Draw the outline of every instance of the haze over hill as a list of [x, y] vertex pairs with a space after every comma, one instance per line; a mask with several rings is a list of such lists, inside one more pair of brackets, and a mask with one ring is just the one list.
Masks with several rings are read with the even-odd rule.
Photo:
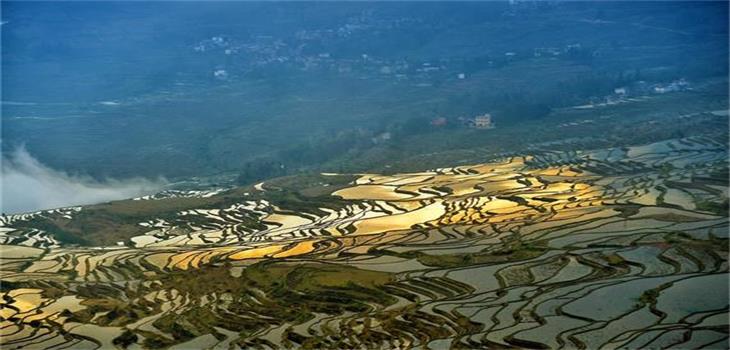
[[47, 167], [31, 156], [25, 148], [18, 148], [7, 157], [3, 156], [2, 163], [2, 181], [0, 181], [0, 212], [11, 214], [78, 205], [91, 204], [114, 200], [125, 199], [158, 192], [163, 189], [165, 183], [164, 179], [151, 180], [140, 178], [122, 180], [108, 179], [100, 181], [87, 176], [73, 175]]
[[[492, 143], [493, 135], [464, 128], [462, 120], [490, 112], [497, 126], [515, 140], [535, 135], [523, 127], [538, 122], [560, 124], [557, 109], [617, 98], [656, 94], [653, 89], [683, 79], [693, 87], [727, 75], [727, 2], [513, 2], [458, 3], [337, 3], [219, 2], [199, 6], [193, 3], [145, 3], [3, 2], [3, 152], [10, 152], [19, 144], [25, 144], [30, 153], [53, 169], [88, 174], [96, 178], [159, 177], [175, 179], [223, 174], [244, 184], [275, 176], [308, 171], [368, 171], [419, 155], [482, 147], [500, 152], [518, 151], [517, 146], [503, 147]], [[438, 117], [446, 123], [430, 125]], [[628, 96], [615, 94], [622, 87]]]

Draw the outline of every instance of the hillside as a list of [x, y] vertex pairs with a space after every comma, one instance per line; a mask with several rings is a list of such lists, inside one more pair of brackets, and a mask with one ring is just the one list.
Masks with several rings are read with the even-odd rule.
[[427, 346], [434, 349], [453, 347], [676, 347], [719, 346], [727, 340], [728, 289], [727, 140], [704, 136], [668, 140], [639, 146], [515, 156], [488, 163], [395, 174], [314, 174], [271, 179], [252, 186], [205, 192], [170, 191], [153, 196], [84, 207], [65, 208], [2, 218], [2, 314], [3, 344], [10, 346], [93, 348], [119, 346], [198, 348], [215, 346], [332, 348]]

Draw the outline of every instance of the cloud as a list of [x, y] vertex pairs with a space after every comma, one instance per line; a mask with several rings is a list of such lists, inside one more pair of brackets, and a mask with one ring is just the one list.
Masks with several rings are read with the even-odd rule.
[[110, 179], [99, 181], [87, 176], [70, 175], [62, 171], [52, 169], [44, 165], [30, 155], [25, 148], [21, 147], [12, 152], [8, 157], [2, 156], [2, 170], [0, 180], [0, 210], [8, 214], [34, 211], [68, 206], [100, 203], [115, 200], [130, 198], [158, 192], [164, 187], [165, 183], [163, 179], [153, 180], [138, 178], [120, 180]]

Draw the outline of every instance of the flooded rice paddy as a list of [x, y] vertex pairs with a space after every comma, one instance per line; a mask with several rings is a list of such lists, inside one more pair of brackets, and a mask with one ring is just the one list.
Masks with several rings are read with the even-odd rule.
[[[300, 211], [261, 198], [247, 199], [219, 208], [190, 208], [162, 217], [149, 217], [136, 223], [145, 232], [114, 245], [93, 247], [63, 243], [43, 226], [28, 227], [39, 218], [74, 220], [85, 208], [68, 208], [1, 218], [2, 302], [0, 312], [0, 346], [7, 349], [98, 348], [336, 348], [725, 348], [728, 337], [728, 219], [712, 205], [727, 198], [726, 145], [697, 137], [620, 150], [587, 151], [569, 154], [555, 152], [508, 158], [497, 162], [397, 175], [364, 174], [329, 196], [345, 200], [346, 204]], [[254, 187], [264, 195], [278, 190], [263, 183]], [[138, 203], [162, 200], [167, 196], [149, 196]], [[205, 192], [206, 199], [221, 195]]]

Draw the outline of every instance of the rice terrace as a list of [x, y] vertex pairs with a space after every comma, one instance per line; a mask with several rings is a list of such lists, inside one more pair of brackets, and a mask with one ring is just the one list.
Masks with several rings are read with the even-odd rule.
[[573, 349], [730, 349], [730, 211], [729, 3], [725, 1], [581, 1], [505, 0], [483, 1], [2, 1], [0, 7], [0, 350], [166, 349], [179, 350], [295, 349], [370, 350]]
[[[719, 194], [727, 189], [726, 144], [709, 138], [689, 138], [621, 149], [511, 157], [497, 162], [393, 175], [363, 174], [322, 174], [303, 183], [287, 178], [214, 194], [174, 194], [6, 217], [3, 221], [3, 273], [2, 336], [4, 348], [71, 346], [75, 349], [141, 345], [148, 347], [226, 348], [231, 344], [248, 348], [465, 347], [574, 348], [663, 347], [695, 348], [727, 341], [728, 252], [726, 215], [715, 210]], [[119, 224], [119, 247], [109, 246], [99, 230]], [[67, 248], [60, 239], [88, 239], [89, 248]]]

